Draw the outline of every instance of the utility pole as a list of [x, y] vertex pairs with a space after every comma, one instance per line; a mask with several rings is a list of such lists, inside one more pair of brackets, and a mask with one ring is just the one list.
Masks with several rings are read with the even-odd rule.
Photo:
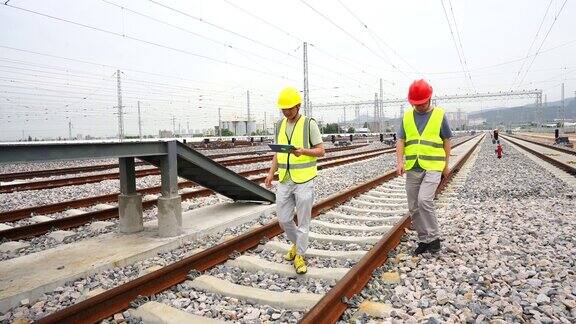
[[266, 110], [264, 113], [263, 131], [264, 135], [266, 132], [266, 125], [267, 121]]
[[69, 132], [68, 130], [69, 136], [69, 140], [72, 140], [72, 124], [70, 120], [69, 120], [68, 124]]
[[307, 42], [303, 42], [303, 61], [304, 67], [303, 65], [304, 77], [304, 86], [303, 90], [304, 94], [304, 114], [307, 116], [312, 117], [312, 113], [313, 112], [309, 111], [310, 107], [309, 91], [308, 78], [308, 59], [307, 46]]
[[561, 88], [561, 121], [564, 122], [565, 118], [565, 85], [566, 84], [562, 83]]
[[121, 71], [118, 69], [116, 73], [117, 77], [117, 87], [118, 107], [117, 105], [118, 113], [118, 136], [120, 141], [122, 141], [124, 137], [123, 113], [122, 99], [121, 86]]
[[378, 114], [379, 110], [379, 106], [378, 93], [375, 93], [374, 109], [375, 113], [374, 120], [374, 127], [376, 131], [380, 131], [379, 118]]
[[218, 111], [218, 136], [221, 136], [221, 126], [222, 128], [221, 121], [221, 109], [219, 106]]
[[247, 113], [246, 130], [246, 135], [250, 135], [249, 127], [250, 121], [250, 98], [249, 91], [248, 89], [246, 93], [247, 97], [246, 99], [247, 101]]
[[380, 78], [379, 81], [380, 90], [379, 105], [380, 124], [380, 132], [383, 132], [384, 122], [383, 103], [383, 85], [382, 78]]
[[187, 133], [190, 137], [191, 133], [190, 130], [189, 121], [187, 121]]
[[175, 120], [175, 116], [173, 115], [172, 115], [172, 119], [173, 133], [174, 137], [176, 134]]
[[141, 114], [140, 105], [140, 101], [137, 102], [138, 116], [138, 123], [139, 135], [139, 139], [142, 139], [142, 129]]

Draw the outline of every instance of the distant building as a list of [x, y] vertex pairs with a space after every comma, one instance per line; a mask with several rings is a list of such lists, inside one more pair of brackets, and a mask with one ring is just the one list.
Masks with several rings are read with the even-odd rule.
[[470, 125], [468, 119], [468, 114], [465, 112], [459, 111], [455, 111], [457, 112], [447, 112], [445, 113], [449, 123], [452, 129], [463, 129], [465, 125]]
[[355, 133], [370, 133], [370, 129], [368, 128], [356, 128], [355, 131]]
[[166, 130], [160, 130], [159, 133], [159, 138], [170, 138], [174, 137], [174, 135], [172, 131]]
[[219, 125], [221, 129], [226, 129], [230, 131], [237, 136], [244, 136], [249, 135], [257, 129], [255, 121], [251, 120], [249, 121], [245, 119], [234, 119], [230, 120], [222, 120]]

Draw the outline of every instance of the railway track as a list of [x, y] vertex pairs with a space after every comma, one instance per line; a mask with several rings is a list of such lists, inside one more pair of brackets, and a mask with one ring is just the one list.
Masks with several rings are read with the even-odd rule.
[[[0, 231], [0, 238], [11, 240], [25, 239], [41, 235], [49, 232], [55, 229], [63, 230], [81, 226], [93, 221], [100, 221], [118, 217], [118, 207], [111, 207], [96, 211], [83, 213], [78, 215], [65, 217]], [[105, 195], [44, 206], [41, 206], [0, 213], [0, 222], [5, 222], [21, 220], [42, 213], [53, 213], [63, 211], [72, 207], [84, 207], [99, 203], [104, 203], [113, 201], [117, 201], [118, 192], [114, 194]], [[344, 157], [340, 156], [321, 159], [318, 169], [325, 169], [376, 157], [383, 153], [379, 151], [370, 153]], [[182, 192], [181, 197], [183, 201], [189, 199], [212, 195], [214, 192], [208, 189], [202, 188], [183, 193]], [[268, 172], [269, 168], [262, 168], [239, 173], [240, 175], [248, 177]], [[137, 191], [142, 194], [155, 194], [160, 192], [161, 186], [143, 189]], [[143, 209], [151, 208], [157, 204], [157, 199], [151, 199], [142, 201]], [[187, 188], [197, 186], [193, 182], [187, 181], [179, 184], [179, 188]], [[266, 177], [265, 175], [250, 179], [258, 183], [262, 183]]]
[[526, 139], [509, 136], [502, 136], [502, 138], [528, 152], [547, 162], [548, 162], [572, 175], [576, 176], [576, 152], [571, 150]]
[[[80, 185], [99, 182], [106, 180], [113, 180], [119, 178], [119, 172], [112, 173], [108, 173], [86, 176], [30, 182], [8, 185], [0, 186], [0, 193], [9, 193], [19, 191], [39, 190], [50, 189], [67, 186]], [[216, 161], [224, 166], [231, 166], [270, 161], [273, 156], [268, 154], [263, 156], [243, 158], [220, 161]], [[136, 178], [154, 175], [160, 175], [160, 170], [156, 167], [148, 169], [140, 170], [136, 170]], [[342, 155], [343, 156], [351, 156], [364, 153], [383, 152], [391, 152], [395, 149], [386, 149], [380, 148], [362, 152], [358, 152]], [[330, 159], [330, 157], [325, 159]]]
[[[106, 170], [118, 168], [117, 162], [112, 164], [106, 164], [89, 166], [64, 168], [47, 170], [41, 170], [0, 174], [0, 180], [5, 182], [17, 180], [48, 177], [52, 176], [69, 174], [82, 173]], [[265, 150], [252, 151], [244, 152], [228, 153], [205, 155], [209, 158], [216, 159], [224, 158], [233, 156], [254, 155], [258, 155], [270, 153], [269, 149]], [[353, 145], [345, 147], [340, 147], [328, 148], [326, 152], [333, 152], [360, 148], [368, 144], [361, 144], [359, 145]], [[148, 165], [146, 162], [140, 161], [135, 164], [137, 166]], [[251, 158], [244, 158], [245, 161]], [[0, 188], [4, 188], [4, 186], [0, 186]], [[240, 161], [243, 159], [237, 159]]]
[[[303, 277], [320, 282], [336, 278], [337, 282], [324, 295], [294, 292], [274, 292], [264, 289], [238, 285], [210, 275], [210, 269], [220, 265], [239, 268], [246, 272], [269, 271], [281, 276], [296, 277], [293, 269], [288, 264], [275, 264], [258, 255], [259, 251], [275, 251], [281, 255], [290, 246], [275, 237], [283, 232], [276, 221], [262, 226], [131, 281], [44, 317], [37, 323], [71, 323], [99, 321], [131, 307], [131, 303], [143, 296], [158, 294], [178, 284], [184, 289], [215, 293], [225, 296], [231, 294], [237, 298], [261, 304], [274, 305], [279, 308], [284, 307], [280, 301], [295, 301], [287, 309], [309, 310], [302, 319], [301, 323], [334, 323], [348, 306], [346, 301], [360, 291], [372, 276], [372, 272], [386, 260], [388, 254], [400, 241], [410, 223], [406, 210], [404, 179], [398, 178], [394, 171], [390, 171], [381, 176], [353, 187], [346, 191], [330, 196], [314, 205], [313, 212], [312, 230], [338, 231], [343, 229], [355, 231], [357, 235], [324, 234], [310, 231], [311, 247], [307, 253], [308, 258], [342, 257], [359, 261], [351, 268], [332, 268], [322, 269], [311, 267]], [[452, 152], [458, 156], [456, 161], [452, 161], [450, 175], [443, 180], [439, 190], [445, 188], [450, 179], [464, 164], [483, 138], [479, 136]], [[333, 251], [323, 250], [313, 243], [327, 244], [332, 241], [343, 246], [348, 243], [362, 244], [368, 248], [361, 250]], [[343, 225], [329, 221], [336, 218], [361, 223], [369, 221], [378, 225]]]

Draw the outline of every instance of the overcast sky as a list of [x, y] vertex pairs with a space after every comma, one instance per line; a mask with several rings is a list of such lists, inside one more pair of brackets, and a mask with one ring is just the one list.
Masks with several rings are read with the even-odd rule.
[[[113, 137], [117, 132], [117, 69], [121, 70], [121, 77], [126, 135], [138, 134], [137, 101], [141, 102], [143, 133], [156, 135], [159, 129], [172, 129], [173, 121], [177, 128], [203, 129], [217, 125], [219, 107], [223, 119], [246, 116], [246, 91], [250, 91], [251, 114], [260, 124], [266, 112], [269, 123], [277, 119], [276, 97], [281, 88], [288, 85], [303, 88], [303, 41], [308, 42], [310, 96], [313, 104], [342, 101], [370, 101], [379, 90], [379, 78], [383, 78], [384, 98], [405, 98], [410, 81], [423, 77], [431, 82], [437, 95], [446, 95], [542, 88], [549, 101], [560, 99], [560, 83], [566, 83], [566, 97], [574, 97], [576, 88], [576, 5], [574, 1], [546, 0], [425, 1], [421, 0], [386, 1], [317, 0], [295, 1], [218, 0], [202, 1], [164, 0], [82, 0], [10, 0], [7, 5], [0, 5], [0, 140], [16, 140], [24, 136], [68, 136], [68, 121], [74, 133]], [[534, 99], [510, 100], [446, 104], [445, 109], [470, 111], [501, 105], [513, 106], [529, 103]], [[314, 110], [314, 116], [325, 121], [343, 120], [344, 111]], [[397, 116], [400, 107], [387, 107], [386, 116]], [[353, 118], [353, 111], [349, 108], [346, 119]], [[361, 113], [372, 113], [372, 109], [366, 106]]]

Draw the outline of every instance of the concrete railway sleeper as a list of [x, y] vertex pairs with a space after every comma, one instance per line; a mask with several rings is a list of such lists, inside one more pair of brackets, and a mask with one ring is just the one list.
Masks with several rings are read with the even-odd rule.
[[[301, 319], [285, 317], [308, 311], [301, 320], [305, 323], [335, 322], [347, 307], [347, 301], [360, 291], [372, 275], [372, 271], [386, 260], [388, 254], [399, 242], [410, 222], [406, 209], [401, 208], [386, 210], [386, 213], [377, 213], [373, 210], [355, 206], [351, 198], [362, 196], [376, 190], [381, 194], [404, 184], [404, 179], [397, 177], [393, 170], [381, 176], [329, 197], [315, 204], [312, 213], [315, 219], [312, 229], [311, 241], [322, 240], [325, 247], [330, 241], [335, 250], [323, 250], [311, 244], [306, 257], [310, 259], [308, 273], [302, 276], [296, 275], [291, 265], [273, 262], [290, 247], [285, 239], [276, 237], [283, 232], [276, 221], [271, 222], [185, 258], [119, 286], [44, 317], [38, 323], [64, 323], [100, 321], [134, 306], [126, 315], [146, 321], [161, 314], [160, 310], [182, 320], [210, 319], [198, 317], [158, 302], [177, 291], [191, 295], [210, 293], [214, 295], [259, 305], [267, 304], [280, 311], [267, 319], [282, 321], [292, 321]], [[247, 274], [256, 272], [271, 275], [278, 280], [287, 277], [316, 283], [316, 293], [298, 291], [294, 288], [283, 291], [270, 287], [244, 286]], [[476, 138], [452, 152], [458, 157], [451, 161], [451, 175], [460, 169], [482, 138]], [[346, 260], [347, 267], [315, 267], [314, 258], [328, 258]], [[215, 268], [233, 268], [237, 276], [228, 277], [216, 276]], [[356, 222], [355, 227], [346, 226], [346, 230], [331, 220], [338, 219], [342, 214], [347, 222]], [[244, 320], [258, 320], [261, 313], [253, 307], [256, 318], [245, 316]], [[362, 213], [351, 212], [342, 207], [349, 206]], [[451, 177], [447, 177], [439, 188], [444, 188]], [[151, 295], [158, 301], [146, 302]], [[368, 217], [378, 224], [364, 222]], [[192, 304], [187, 303], [183, 308]]]

